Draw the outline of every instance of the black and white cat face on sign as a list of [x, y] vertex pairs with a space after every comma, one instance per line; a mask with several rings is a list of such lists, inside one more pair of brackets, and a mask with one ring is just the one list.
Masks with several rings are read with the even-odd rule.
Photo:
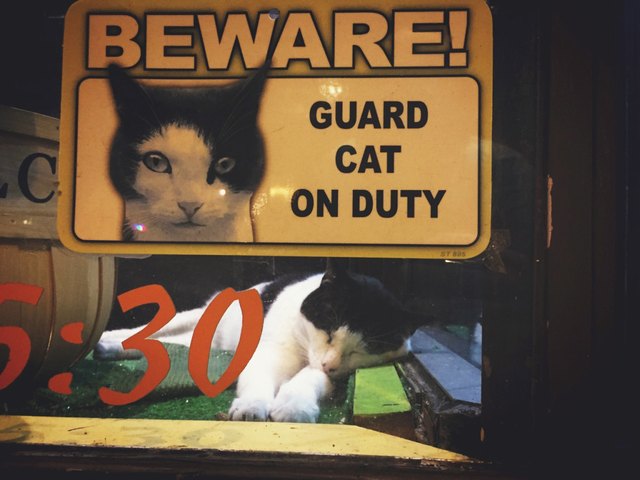
[[293, 7], [284, 2], [240, 1], [231, 6], [200, 0], [166, 3], [160, 13], [152, 0], [142, 0], [116, 8], [108, 1], [78, 1], [65, 18], [64, 76], [62, 118], [60, 233], [63, 243], [78, 251], [132, 254], [177, 253], [466, 259], [480, 254], [489, 243], [491, 228], [492, 29], [490, 11], [483, 0], [457, 0], [447, 7], [430, 0], [405, 0], [402, 5], [375, 0], [362, 12], [334, 0]]
[[114, 64], [109, 69], [109, 82], [118, 117], [118, 126], [110, 148], [109, 171], [112, 183], [125, 203], [123, 239], [137, 241], [206, 241], [253, 242], [250, 212], [250, 199], [262, 178], [264, 167], [264, 147], [257, 119], [268, 66], [263, 67], [247, 79], [222, 86], [184, 88], [145, 85], [133, 79], [121, 68]]

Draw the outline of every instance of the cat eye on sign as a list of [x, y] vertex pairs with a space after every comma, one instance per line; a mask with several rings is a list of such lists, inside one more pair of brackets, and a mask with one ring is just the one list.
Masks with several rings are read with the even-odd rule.
[[235, 165], [236, 161], [232, 158], [228, 157], [224, 157], [217, 160], [214, 165], [214, 170], [219, 174], [223, 174], [227, 173], [233, 169]]
[[144, 165], [151, 170], [158, 173], [172, 173], [171, 165], [169, 161], [165, 156], [158, 152], [149, 152], [144, 155], [143, 160]]

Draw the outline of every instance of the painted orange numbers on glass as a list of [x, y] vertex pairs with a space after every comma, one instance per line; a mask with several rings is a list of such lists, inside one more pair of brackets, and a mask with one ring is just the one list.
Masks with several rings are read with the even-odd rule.
[[156, 388], [168, 374], [170, 367], [170, 360], [167, 352], [160, 341], [147, 338], [163, 327], [175, 316], [176, 310], [173, 302], [166, 290], [161, 285], [147, 285], [126, 292], [118, 296], [118, 300], [124, 312], [145, 304], [158, 304], [158, 311], [151, 321], [140, 331], [122, 342], [123, 348], [128, 349], [136, 349], [142, 352], [147, 360], [148, 367], [138, 384], [129, 392], [119, 392], [106, 387], [101, 387], [98, 393], [103, 402], [110, 405], [126, 405], [134, 402], [144, 397]]
[[[228, 288], [215, 297], [205, 311], [195, 327], [190, 347], [188, 364], [189, 372], [194, 382], [205, 395], [213, 397], [225, 390], [235, 381], [251, 359], [258, 345], [263, 330], [263, 306], [257, 290], [237, 291]], [[157, 304], [158, 310], [150, 322], [138, 332], [122, 342], [122, 348], [140, 350], [147, 360], [147, 368], [140, 380], [130, 392], [119, 392], [103, 386], [97, 392], [104, 403], [118, 406], [130, 404], [149, 394], [164, 380], [170, 369], [170, 358], [161, 341], [149, 338], [170, 322], [176, 314], [174, 303], [165, 289], [159, 285], [148, 285], [123, 293], [117, 297], [124, 312], [146, 304]], [[242, 326], [238, 345], [229, 365], [220, 378], [213, 382], [208, 377], [209, 359], [213, 338], [219, 324], [228, 308], [237, 301], [242, 313]], [[31, 350], [31, 342], [27, 332], [20, 326], [0, 326], [0, 344], [6, 345], [9, 350], [8, 360], [0, 375], [0, 390], [6, 388], [16, 380], [26, 367]], [[42, 287], [18, 283], [0, 283], [0, 305], [6, 301], [16, 301], [32, 305], [37, 304], [43, 292]]]
[[[8, 360], [0, 375], [0, 390], [4, 389], [10, 385], [20, 376], [27, 364], [31, 349], [31, 342], [27, 333], [23, 328], [15, 326], [0, 326], [0, 344], [8, 345], [9, 351]], [[43, 292], [43, 287], [28, 284], [16, 283], [4, 283], [0, 285], [0, 305], [6, 301], [16, 301], [36, 306]]]
[[[190, 374], [194, 382], [203, 393], [210, 397], [215, 397], [234, 382], [248, 363], [256, 349], [261, 336], [263, 324], [263, 309], [260, 297], [256, 290], [237, 292], [229, 287], [216, 296], [208, 306], [195, 328], [190, 346], [188, 366]], [[238, 345], [230, 364], [218, 380], [213, 383], [208, 378], [209, 355], [214, 334], [225, 312], [236, 299], [238, 301], [242, 312], [242, 324], [241, 333]]]

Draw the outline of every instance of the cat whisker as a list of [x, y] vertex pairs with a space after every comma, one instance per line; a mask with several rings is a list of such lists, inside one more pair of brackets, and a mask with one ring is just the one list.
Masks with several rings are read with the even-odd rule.
[[[227, 121], [231, 120], [238, 117], [249, 114], [255, 116], [257, 112], [257, 108], [248, 110], [244, 109], [242, 110], [240, 115], [237, 115], [237, 113], [241, 107], [244, 107], [245, 100], [249, 94], [249, 89], [245, 87], [241, 91], [239, 95], [237, 96], [230, 113], [227, 117]], [[224, 130], [226, 125], [226, 121], [223, 125], [222, 130]]]
[[156, 123], [155, 125], [150, 121], [143, 115], [138, 115], [138, 117], [146, 123], [149, 127], [156, 128], [161, 128], [162, 123], [159, 117], [155, 108], [155, 104], [148, 92], [145, 88], [141, 88], [142, 95], [147, 107], [149, 111], [153, 116]]
[[380, 340], [394, 334], [394, 332], [392, 331], [386, 331], [388, 332], [384, 332], [377, 335], [369, 336], [367, 337], [367, 341], [370, 342], [382, 344], [392, 344], [395, 342], [391, 342], [387, 340]]
[[251, 130], [251, 127], [245, 125], [235, 129], [229, 131], [223, 135], [219, 135], [217, 139], [217, 143], [223, 143], [228, 142], [235, 137], [243, 134], [246, 132]]
[[[245, 84], [241, 91], [237, 96], [230, 113], [227, 119], [230, 119], [236, 116], [236, 113], [241, 106], [243, 107], [246, 99], [251, 92], [251, 81], [249, 84]], [[258, 108], [256, 104], [256, 108], [249, 111], [251, 113], [255, 116]], [[242, 112], [247, 113], [247, 109]]]
[[[247, 125], [246, 118], [251, 118], [255, 116], [255, 112], [246, 111], [241, 114], [228, 117], [223, 125], [219, 134], [218, 135], [218, 141], [221, 142], [225, 141], [231, 138], [235, 135], [251, 127]], [[245, 128], [238, 129], [237, 127], [241, 125]]]
[[146, 127], [153, 131], [159, 129], [159, 123], [155, 124], [149, 120], [143, 115], [134, 115], [135, 118]]

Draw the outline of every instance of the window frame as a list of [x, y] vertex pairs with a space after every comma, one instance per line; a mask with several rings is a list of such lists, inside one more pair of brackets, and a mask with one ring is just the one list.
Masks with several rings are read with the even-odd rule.
[[[632, 219], [637, 207], [638, 181], [629, 174], [630, 162], [638, 155], [638, 30], [640, 8], [629, 0], [619, 1], [600, 9], [578, 3], [517, 2], [491, 0], [495, 43], [494, 111], [510, 112], [494, 118], [494, 150], [498, 144], [517, 147], [531, 162], [533, 183], [528, 194], [531, 237], [522, 249], [531, 252], [530, 261], [517, 257], [509, 259], [519, 265], [518, 275], [533, 278], [531, 286], [496, 276], [486, 283], [487, 296], [506, 292], [519, 299], [507, 305], [489, 304], [487, 315], [494, 320], [483, 327], [482, 444], [481, 461], [357, 454], [279, 453], [251, 450], [158, 449], [152, 445], [141, 448], [122, 445], [100, 446], [78, 443], [5, 443], [0, 446], [3, 467], [25, 471], [78, 469], [87, 472], [155, 473], [170, 475], [187, 472], [214, 475], [230, 474], [248, 477], [262, 474], [296, 476], [325, 474], [338, 478], [358, 474], [374, 474], [383, 478], [430, 473], [435, 476], [500, 474], [534, 465], [539, 458], [561, 446], [560, 455], [580, 451], [596, 427], [595, 437], [601, 439], [619, 431], [608, 422], [584, 425], [594, 406], [610, 406], [609, 393], [625, 379], [618, 365], [638, 361], [630, 356], [632, 336], [639, 328], [632, 318], [639, 308], [632, 305], [626, 283], [637, 278], [638, 254], [631, 246], [638, 243], [638, 228]], [[36, 435], [47, 423], [25, 418], [26, 430]], [[624, 50], [619, 46], [625, 40], [636, 49]], [[71, 425], [81, 427], [86, 421], [68, 419]], [[575, 8], [585, 9], [585, 17], [576, 18]], [[575, 269], [587, 268], [587, 274], [575, 276]], [[624, 386], [617, 398], [630, 393]], [[117, 466], [136, 459], [134, 466]], [[614, 421], [622, 419], [623, 413], [614, 413]]]

